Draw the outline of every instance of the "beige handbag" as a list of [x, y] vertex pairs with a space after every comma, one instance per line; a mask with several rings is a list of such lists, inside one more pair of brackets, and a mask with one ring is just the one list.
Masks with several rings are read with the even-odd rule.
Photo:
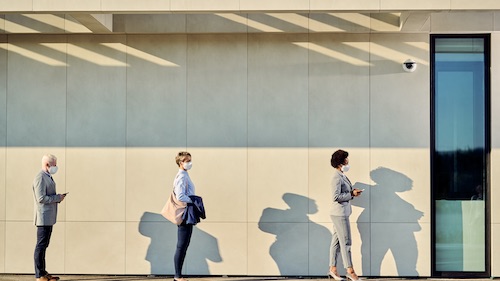
[[177, 225], [181, 224], [183, 220], [182, 218], [185, 210], [187, 206], [187, 203], [178, 200], [173, 190], [172, 191], [168, 199], [161, 212], [161, 216], [162, 215], [167, 219], [173, 223]]

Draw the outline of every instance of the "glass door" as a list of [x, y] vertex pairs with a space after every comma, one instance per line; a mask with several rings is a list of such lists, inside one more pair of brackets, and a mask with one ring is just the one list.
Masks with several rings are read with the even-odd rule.
[[489, 36], [485, 35], [433, 35], [431, 39], [432, 122], [431, 177], [433, 222], [432, 226], [433, 242], [433, 255], [432, 270], [434, 276], [449, 276], [478, 277], [489, 276], [489, 246], [488, 239], [489, 219], [488, 215], [489, 163], [488, 159], [490, 150], [489, 125]]

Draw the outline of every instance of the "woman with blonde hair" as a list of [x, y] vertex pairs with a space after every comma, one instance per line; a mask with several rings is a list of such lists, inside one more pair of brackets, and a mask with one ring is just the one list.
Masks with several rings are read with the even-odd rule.
[[[175, 158], [176, 163], [179, 168], [179, 170], [175, 177], [173, 185], [174, 185], [174, 191], [176, 198], [180, 201], [187, 203], [192, 203], [190, 196], [195, 195], [195, 187], [189, 176], [188, 171], [192, 168], [191, 155], [189, 152], [179, 152]], [[174, 264], [175, 272], [174, 281], [186, 281], [182, 274], [182, 269], [192, 234], [193, 228], [193, 224], [186, 224], [185, 219], [178, 227], [177, 248], [174, 257]]]

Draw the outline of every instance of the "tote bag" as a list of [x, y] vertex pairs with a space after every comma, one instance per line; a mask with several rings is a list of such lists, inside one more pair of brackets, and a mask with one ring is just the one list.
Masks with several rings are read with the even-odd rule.
[[162, 215], [167, 219], [173, 223], [177, 225], [181, 224], [183, 220], [182, 218], [185, 210], [187, 206], [187, 203], [178, 200], [173, 190], [172, 191], [168, 199], [161, 212], [161, 216]]

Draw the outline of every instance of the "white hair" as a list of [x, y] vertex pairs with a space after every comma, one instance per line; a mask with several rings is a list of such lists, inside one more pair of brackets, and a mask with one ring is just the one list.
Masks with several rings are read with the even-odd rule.
[[47, 164], [53, 164], [57, 161], [57, 157], [51, 154], [47, 154], [42, 157], [42, 166], [45, 166]]

